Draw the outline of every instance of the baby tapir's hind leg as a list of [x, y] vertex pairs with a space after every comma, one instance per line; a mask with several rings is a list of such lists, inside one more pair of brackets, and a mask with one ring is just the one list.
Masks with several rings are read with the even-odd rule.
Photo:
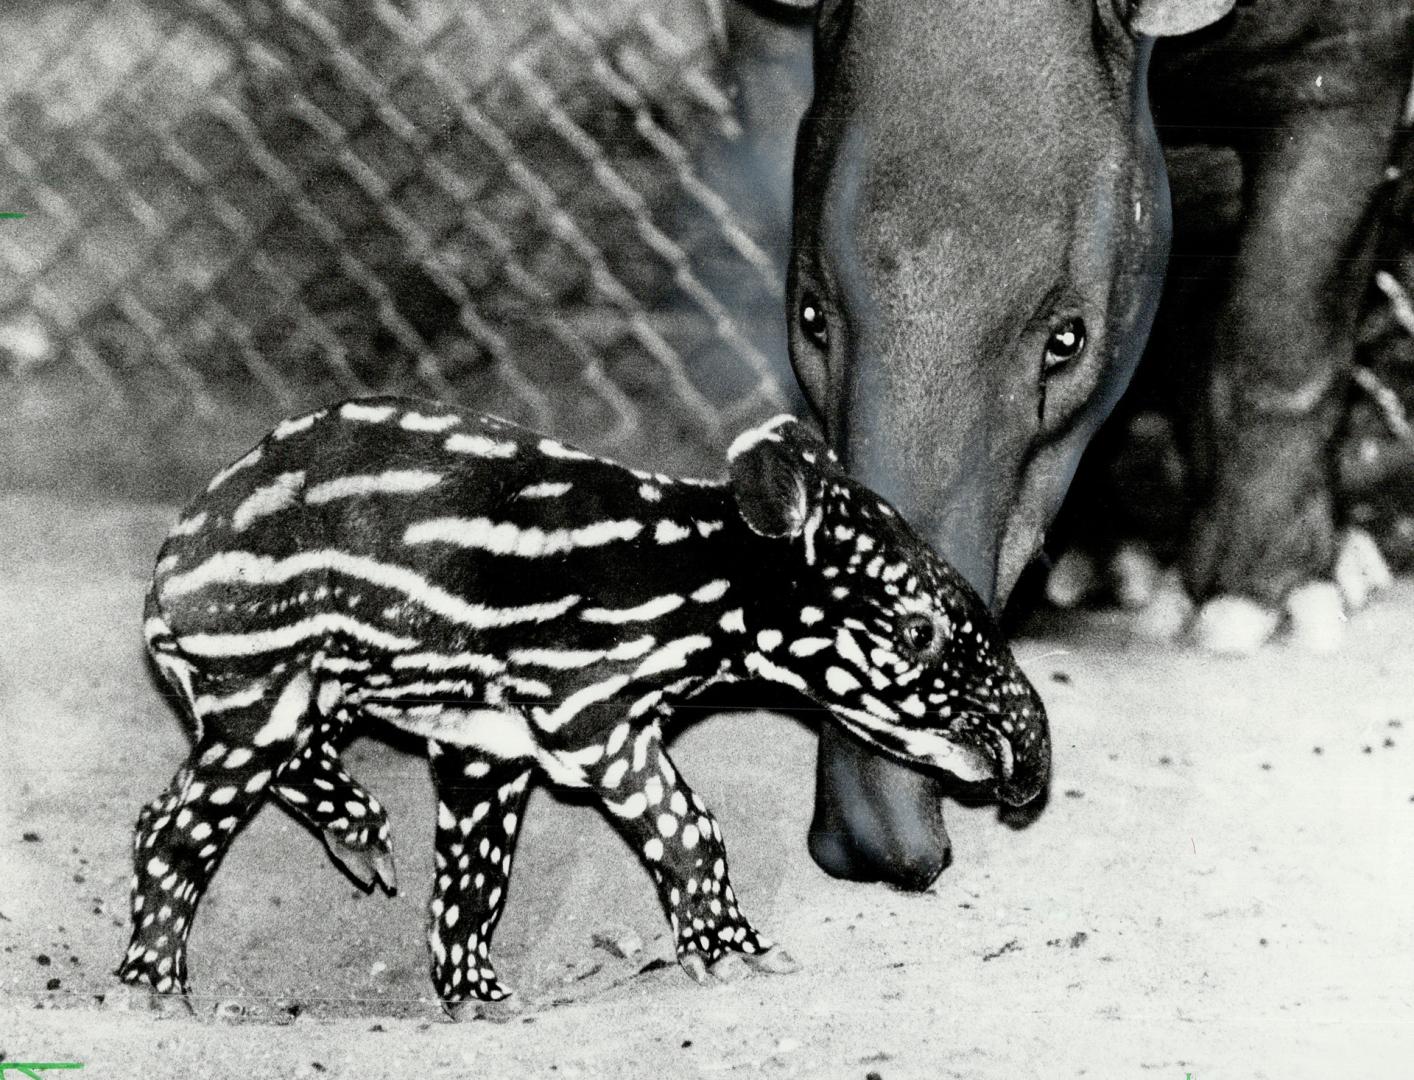
[[499, 983], [489, 956], [492, 937], [503, 910], [512, 858], [531, 776], [526, 761], [500, 761], [460, 747], [430, 742], [429, 751], [438, 800], [435, 851], [435, 884], [430, 909], [429, 944], [432, 955], [432, 977], [436, 991], [453, 1020], [480, 1014], [497, 1020], [512, 1010], [503, 1003], [510, 992]]
[[718, 824], [701, 799], [685, 783], [663, 749], [656, 724], [636, 729], [625, 723], [616, 728], [605, 743], [605, 754], [589, 775], [611, 821], [649, 867], [670, 922], [680, 965], [698, 982], [707, 982], [710, 973], [727, 979], [740, 970], [741, 961], [758, 970], [786, 973], [797, 969], [794, 960], [755, 930], [741, 912], [728, 877], [725, 849]]
[[320, 718], [307, 745], [286, 765], [273, 792], [292, 811], [320, 833], [331, 855], [349, 874], [370, 890], [379, 881], [390, 896], [396, 893], [397, 887], [388, 817], [381, 803], [348, 774], [339, 756], [338, 745], [351, 717], [342, 707], [334, 715]]
[[301, 670], [271, 693], [228, 689], [219, 714], [207, 718], [204, 734], [166, 792], [140, 811], [134, 842], [135, 869], [131, 904], [133, 930], [130, 944], [116, 974], [127, 983], [149, 985], [160, 993], [186, 992], [186, 946], [194, 913], [218, 863], [236, 831], [255, 814], [272, 779], [295, 751], [310, 698], [310, 676]]

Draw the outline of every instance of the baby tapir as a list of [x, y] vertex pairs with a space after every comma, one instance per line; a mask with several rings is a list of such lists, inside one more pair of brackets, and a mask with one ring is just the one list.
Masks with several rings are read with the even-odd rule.
[[164, 542], [147, 602], [145, 633], [155, 663], [194, 725], [196, 746], [168, 790], [141, 812], [136, 830], [131, 943], [117, 974], [162, 994], [186, 992], [185, 947], [195, 909], [225, 848], [269, 792], [313, 826], [355, 875], [394, 885], [385, 811], [342, 767], [336, 745], [378, 719], [427, 738], [438, 803], [430, 940], [435, 991], [454, 1017], [506, 999], [489, 958], [532, 771], [591, 792], [652, 873], [684, 968], [701, 982], [723, 963], [783, 971], [793, 964], [746, 920], [729, 880], [720, 827], [665, 754], [660, 728], [677, 704], [716, 681], [761, 678], [795, 687], [868, 742], [905, 761], [994, 785], [1001, 800], [1022, 805], [1045, 786], [1051, 757], [1045, 712], [979, 598], [875, 495], [846, 476], [823, 444], [787, 416], [745, 433], [730, 448], [728, 481], [675, 479], [610, 463], [498, 419], [411, 400], [380, 398], [353, 401], [282, 423], [246, 455], [217, 474]]

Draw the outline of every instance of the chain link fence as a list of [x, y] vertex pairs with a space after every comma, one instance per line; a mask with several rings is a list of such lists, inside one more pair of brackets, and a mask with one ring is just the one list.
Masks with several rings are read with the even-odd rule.
[[[771, 102], [802, 98], [801, 41], [724, 0], [11, 0], [0, 8], [0, 209], [27, 215], [0, 222], [0, 486], [62, 486], [169, 497], [184, 494], [283, 416], [349, 394], [398, 391], [459, 400], [642, 465], [711, 473], [735, 431], [783, 407], [800, 408], [784, 359], [783, 262], [794, 113]], [[1414, 139], [1406, 138], [1390, 182], [1387, 275], [1370, 293], [1358, 394], [1337, 456], [1353, 516], [1414, 552], [1414, 430], [1414, 307]]]
[[398, 391], [460, 400], [634, 461], [704, 469], [737, 429], [785, 405], [780, 358], [783, 235], [766, 251], [750, 218], [703, 177], [700, 146], [743, 137], [722, 72], [725, 36], [723, 0], [524, 0], [516, 4], [419, 0], [27, 0], [0, 10], [0, 207], [27, 217], [0, 223], [0, 368], [8, 394], [5, 469], [21, 479], [68, 477], [167, 494], [239, 450], [277, 417], [342, 395]]

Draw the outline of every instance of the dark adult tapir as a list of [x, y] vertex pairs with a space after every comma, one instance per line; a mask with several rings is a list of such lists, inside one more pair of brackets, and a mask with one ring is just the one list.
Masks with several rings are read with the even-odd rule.
[[[1088, 441], [1125, 390], [1155, 319], [1171, 238], [1169, 190], [1149, 102], [1148, 73], [1155, 40], [1210, 28], [1199, 100], [1217, 104], [1236, 81], [1224, 75], [1217, 42], [1224, 33], [1247, 34], [1261, 10], [1282, 7], [1279, 35], [1245, 58], [1256, 85], [1279, 80], [1282, 51], [1310, 48], [1341, 69], [1342, 93], [1358, 114], [1367, 100], [1389, 134], [1398, 114], [1399, 46], [1379, 62], [1376, 87], [1351, 83], [1355, 52], [1323, 36], [1360, 33], [1360, 19], [1379, 13], [1382, 40], [1408, 34], [1407, 2], [1245, 3], [1234, 15], [1233, 0], [1026, 0], [1005, 4], [963, 0], [821, 0], [814, 28], [814, 93], [799, 129], [794, 172], [794, 227], [788, 273], [789, 355], [803, 390], [855, 474], [891, 501], [1000, 609], [1056, 514]], [[832, 874], [922, 888], [945, 866], [950, 851], [935, 784], [835, 733], [822, 734], [811, 853]], [[1235, 438], [1249, 459], [1267, 452], [1243, 438], [1243, 380], [1261, 375], [1263, 416], [1342, 392], [1343, 379], [1316, 376], [1350, 361], [1340, 331], [1306, 342], [1285, 301], [1268, 310], [1258, 293], [1231, 299], [1262, 330], [1219, 345], [1212, 407], [1217, 439]], [[1282, 200], [1310, 196], [1340, 171], [1339, 119], [1308, 125], [1289, 111], [1252, 112], [1252, 123], [1290, 124], [1291, 152], [1275, 154], [1260, 210], [1274, 221], [1252, 257], [1307, 247], [1280, 227]], [[1269, 475], [1270, 467], [1235, 461], [1216, 473], [1204, 526], [1211, 537], [1232, 526], [1244, 475]], [[1316, 240], [1339, 250], [1350, 208], [1332, 205]], [[1282, 451], [1308, 453], [1335, 421], [1326, 413]], [[1369, 146], [1353, 162], [1367, 193], [1378, 180], [1378, 148]], [[1320, 273], [1302, 284], [1299, 303], [1322, 303]], [[1252, 284], [1274, 291], [1278, 284], [1255, 275]]]

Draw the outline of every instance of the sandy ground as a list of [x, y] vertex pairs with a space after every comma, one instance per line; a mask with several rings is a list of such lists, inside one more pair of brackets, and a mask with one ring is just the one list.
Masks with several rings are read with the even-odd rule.
[[[138, 808], [163, 787], [186, 753], [185, 734], [148, 679], [139, 647], [140, 595], [170, 509], [5, 495], [0, 519], [0, 1060], [81, 1061], [94, 1077], [656, 1077], [660, 1076], [947, 1077], [1407, 1077], [1414, 1074], [1414, 766], [1414, 586], [1406, 585], [1355, 621], [1343, 656], [1321, 659], [1281, 647], [1239, 662], [1129, 643], [1117, 617], [1099, 615], [1016, 644], [1051, 709], [1057, 777], [1047, 811], [1025, 829], [1006, 825], [989, 806], [950, 810], [956, 864], [920, 896], [828, 880], [809, 860], [803, 843], [812, 800], [814, 732], [791, 719], [764, 713], [717, 716], [685, 732], [674, 751], [681, 768], [720, 815], [746, 910], [804, 963], [802, 972], [699, 989], [673, 966], [648, 877], [595, 811], [538, 791], [530, 808], [497, 949], [501, 974], [528, 999], [526, 1015], [506, 1025], [445, 1023], [430, 998], [422, 924], [430, 880], [432, 800], [423, 760], [370, 739], [350, 751], [354, 772], [391, 807], [403, 892], [366, 897], [328, 859], [316, 839], [272, 806], [239, 838], [201, 909], [191, 945], [195, 1019], [113, 1010], [111, 972], [124, 946], [130, 831]], [[638, 934], [643, 950], [626, 960], [593, 943], [596, 934]]]

